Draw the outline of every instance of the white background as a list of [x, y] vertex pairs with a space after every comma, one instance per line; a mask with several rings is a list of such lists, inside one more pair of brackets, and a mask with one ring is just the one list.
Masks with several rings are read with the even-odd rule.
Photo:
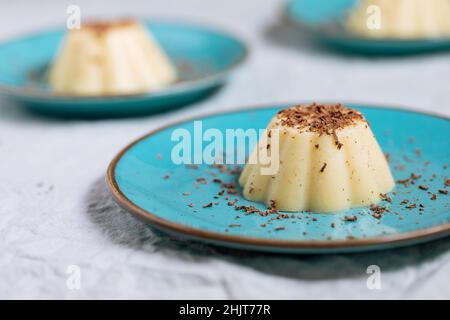
[[[83, 18], [93, 17], [129, 16], [182, 19], [225, 29], [245, 39], [251, 47], [250, 59], [234, 76], [226, 87], [209, 99], [178, 111], [135, 119], [84, 121], [76, 120], [58, 120], [32, 115], [15, 104], [0, 99], [0, 298], [313, 298], [450, 298], [450, 239], [388, 252], [351, 255], [317, 256], [276, 256], [220, 250], [176, 241], [153, 234], [146, 226], [130, 217], [113, 203], [104, 185], [104, 176], [107, 165], [118, 150], [133, 139], [161, 125], [196, 114], [235, 107], [262, 103], [310, 100], [358, 101], [398, 105], [450, 115], [450, 64], [449, 53], [392, 58], [370, 58], [344, 55], [328, 51], [311, 44], [302, 35], [289, 33], [279, 21], [283, 1], [258, 0], [100, 1], [0, 1], [0, 40], [65, 23], [66, 7], [70, 4], [80, 5]], [[382, 290], [372, 291], [366, 288], [366, 267], [372, 264], [380, 265], [382, 272]], [[73, 292], [66, 287], [67, 267], [74, 264], [81, 267], [81, 289]]]

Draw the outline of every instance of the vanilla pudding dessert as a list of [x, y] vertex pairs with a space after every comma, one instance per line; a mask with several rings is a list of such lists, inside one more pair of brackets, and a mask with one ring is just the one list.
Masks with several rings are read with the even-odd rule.
[[132, 20], [123, 20], [114, 22], [92, 22], [84, 24], [81, 28], [69, 31], [55, 60], [50, 69], [49, 76], [49, 83], [56, 93], [86, 96], [130, 94], [142, 93], [163, 88], [176, 81], [177, 77], [176, 69], [157, 42], [144, 26]]
[[[271, 151], [273, 144], [278, 142], [279, 164], [277, 172], [269, 175], [264, 174], [263, 169], [265, 165], [260, 162], [247, 163], [238, 181], [243, 188], [243, 196], [249, 200], [263, 203], [277, 210], [291, 211], [334, 212], [378, 203], [384, 194], [392, 190], [395, 184], [386, 159], [375, 138], [367, 121], [361, 113], [339, 104], [333, 105], [314, 104], [310, 105], [298, 105], [282, 110], [272, 119], [267, 128], [269, 139], [261, 139], [250, 158], [256, 159], [255, 154], [264, 150]], [[276, 129], [279, 141], [271, 141], [275, 135], [271, 135]]]
[[[379, 38], [399, 38], [408, 39], [450, 36], [450, 0], [362, 0], [350, 14], [346, 25], [348, 30], [353, 33], [363, 36]], [[376, 6], [379, 8], [380, 28], [369, 28], [367, 23], [374, 19], [378, 18], [378, 14], [369, 6]]]

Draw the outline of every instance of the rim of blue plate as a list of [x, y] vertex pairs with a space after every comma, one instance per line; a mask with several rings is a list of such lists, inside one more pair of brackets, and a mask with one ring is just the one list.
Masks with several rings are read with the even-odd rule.
[[[211, 112], [203, 115], [199, 115], [185, 118], [158, 128], [146, 134], [135, 140], [122, 149], [113, 159], [108, 166], [106, 178], [109, 189], [117, 203], [127, 211], [143, 221], [152, 225], [157, 228], [168, 231], [174, 231], [189, 237], [206, 239], [212, 242], [227, 242], [239, 245], [246, 245], [262, 247], [301, 249], [343, 249], [351, 247], [364, 247], [396, 243], [423, 238], [436, 237], [442, 236], [450, 233], [450, 223], [448, 223], [424, 229], [392, 235], [361, 239], [331, 240], [293, 240], [267, 239], [232, 235], [195, 228], [161, 218], [161, 217], [138, 206], [131, 201], [126, 196], [120, 189], [115, 176], [116, 166], [126, 152], [140, 142], [163, 130], [188, 122], [211, 117], [239, 112], [251, 111], [285, 105], [291, 105], [309, 103], [308, 101], [298, 101], [293, 103], [278, 103], [254, 105], [236, 108], [221, 112]], [[352, 102], [354, 101], [346, 101], [340, 103], [368, 108], [386, 110], [396, 110], [430, 116], [450, 121], [450, 116], [418, 110], [412, 110], [404, 106], [392, 105]], [[320, 101], [324, 103], [336, 103], [332, 101]]]
[[434, 44], [432, 43], [450, 42], [450, 37], [440, 37], [420, 38], [406, 39], [384, 38], [374, 38], [364, 37], [356, 35], [346, 32], [341, 34], [341, 35], [325, 31], [319, 28], [314, 28], [298, 19], [293, 16], [291, 12], [292, 1], [289, 1], [285, 6], [282, 12], [282, 18], [287, 24], [307, 31], [315, 35], [322, 35], [330, 39], [350, 40], [355, 41], [363, 41], [372, 43], [405, 44], [427, 43]]
[[[193, 90], [207, 86], [212, 83], [216, 83], [223, 79], [238, 67], [241, 66], [250, 54], [250, 46], [240, 37], [229, 31], [209, 26], [204, 24], [182, 20], [161, 19], [143, 18], [136, 18], [137, 21], [145, 23], [152, 23], [183, 26], [195, 28], [226, 37], [235, 41], [242, 48], [243, 54], [226, 69], [198, 79], [176, 83], [160, 90], [134, 94], [107, 95], [91, 96], [85, 96], [66, 94], [57, 94], [51, 91], [47, 91], [25, 86], [18, 87], [7, 85], [0, 83], [0, 94], [12, 95], [31, 98], [44, 98], [54, 100], [72, 99], [79, 101], [119, 100], [122, 99], [138, 99], [168, 96], [189, 90]], [[61, 26], [46, 28], [40, 31], [32, 32], [23, 35], [19, 35], [0, 41], [0, 47], [10, 42], [16, 41], [20, 41], [39, 36], [46, 33], [55, 32], [62, 29]]]

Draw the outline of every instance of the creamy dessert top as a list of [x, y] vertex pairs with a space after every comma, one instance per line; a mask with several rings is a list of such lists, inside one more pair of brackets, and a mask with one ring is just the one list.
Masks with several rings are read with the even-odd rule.
[[339, 141], [335, 132], [349, 126], [353, 125], [362, 121], [367, 123], [363, 115], [358, 111], [348, 108], [341, 104], [320, 104], [314, 103], [310, 105], [298, 105], [279, 111], [271, 127], [278, 126], [288, 127], [298, 129], [302, 132], [314, 132], [320, 135], [332, 135], [334, 138], [336, 146], [340, 149], [342, 145]]

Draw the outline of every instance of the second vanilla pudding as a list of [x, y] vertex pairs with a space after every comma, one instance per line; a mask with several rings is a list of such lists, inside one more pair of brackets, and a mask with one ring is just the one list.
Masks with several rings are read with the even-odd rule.
[[[316, 212], [331, 212], [345, 210], [355, 207], [366, 206], [379, 202], [382, 194], [391, 191], [395, 184], [385, 157], [376, 140], [367, 121], [361, 113], [339, 104], [333, 105], [314, 104], [310, 105], [297, 105], [281, 111], [272, 119], [267, 128], [268, 132], [278, 129], [279, 163], [277, 172], [269, 175], [263, 174], [261, 163], [247, 163], [238, 181], [243, 188], [244, 197], [249, 200], [264, 203], [269, 206], [282, 211], [295, 211], [306, 210]], [[261, 141], [252, 154], [264, 149], [269, 150], [275, 141]]]

